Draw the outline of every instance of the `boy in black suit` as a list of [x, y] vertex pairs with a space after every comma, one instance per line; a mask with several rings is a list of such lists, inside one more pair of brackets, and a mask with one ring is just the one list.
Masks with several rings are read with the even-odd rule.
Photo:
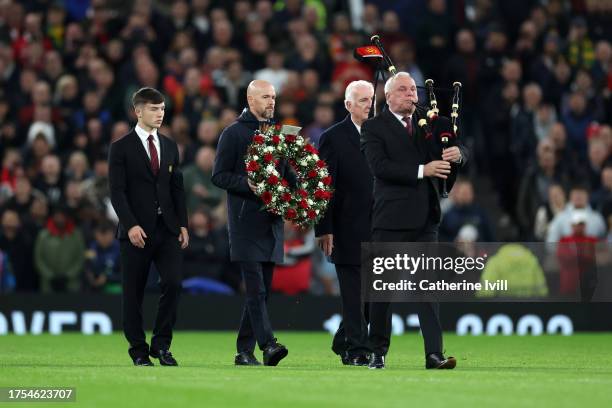
[[[178, 365], [169, 350], [181, 286], [182, 249], [188, 247], [187, 215], [182, 175], [179, 168], [179, 156], [176, 143], [171, 139], [158, 133], [158, 129], [162, 124], [165, 108], [163, 94], [152, 88], [142, 88], [134, 94], [132, 100], [138, 122], [134, 130], [112, 144], [109, 156], [109, 179], [112, 204], [119, 218], [117, 236], [120, 242], [123, 296], [123, 322], [125, 335], [130, 345], [129, 353], [136, 366], [152, 366], [149, 356], [159, 359], [161, 365], [174, 366]], [[142, 324], [142, 302], [148, 274], [153, 261], [159, 273], [161, 292], [151, 346], [147, 344]]]

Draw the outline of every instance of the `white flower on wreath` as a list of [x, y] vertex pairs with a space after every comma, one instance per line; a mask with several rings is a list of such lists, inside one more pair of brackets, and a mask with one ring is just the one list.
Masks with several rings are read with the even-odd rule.
[[305, 167], [306, 165], [307, 167], [307, 162], [305, 159], [300, 161], [300, 165]]
[[274, 166], [271, 164], [269, 164], [266, 168], [266, 173], [270, 174], [274, 174], [273, 173], [275, 170]]
[[308, 204], [312, 206], [314, 202], [313, 201], [312, 199], [309, 199], [307, 200]]
[[272, 146], [266, 146], [264, 149], [265, 152], [272, 152], [274, 151], [274, 147]]
[[323, 188], [324, 186], [325, 185], [321, 182], [318, 182], [318, 185], [316, 185], [320, 188]]
[[313, 159], [317, 161], [319, 160], [319, 156], [316, 154], [315, 153], [312, 157]]
[[259, 159], [260, 158], [256, 155], [254, 155], [253, 157], [253, 161], [254, 159], [255, 161]]

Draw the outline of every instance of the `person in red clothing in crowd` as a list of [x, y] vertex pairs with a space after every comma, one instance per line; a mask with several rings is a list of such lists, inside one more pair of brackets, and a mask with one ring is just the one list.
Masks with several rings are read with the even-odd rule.
[[307, 292], [310, 287], [312, 264], [312, 254], [315, 248], [315, 243], [314, 234], [312, 230], [303, 231], [286, 220], [284, 224], [285, 239], [284, 244], [284, 262], [275, 266], [271, 287], [273, 291], [282, 293], [288, 295], [294, 295]]
[[560, 268], [560, 281], [559, 294], [564, 295], [574, 295], [578, 286], [580, 290], [580, 296], [582, 301], [591, 301], [597, 285], [596, 248], [599, 239], [592, 236], [586, 235], [586, 227], [587, 215], [584, 210], [575, 210], [571, 217], [572, 227], [572, 234], [561, 238], [557, 250], [557, 256]]

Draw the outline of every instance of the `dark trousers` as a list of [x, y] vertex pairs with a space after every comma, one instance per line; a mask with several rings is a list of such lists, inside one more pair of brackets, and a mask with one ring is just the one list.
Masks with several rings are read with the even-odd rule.
[[268, 343], [274, 339], [267, 308], [267, 301], [269, 296], [274, 267], [274, 263], [268, 262], [241, 262], [240, 267], [246, 288], [246, 302], [243, 311], [237, 341], [237, 352], [254, 352], [256, 342], [262, 351]]
[[[387, 302], [371, 302], [370, 307], [370, 327], [369, 340], [371, 349], [374, 353], [386, 355], [389, 349], [391, 334], [391, 304]], [[443, 345], [442, 338], [442, 331], [439, 319], [439, 304], [435, 302], [415, 303], [423, 336], [426, 355], [436, 352], [442, 352]], [[436, 242], [438, 238], [438, 224], [428, 223], [422, 230], [386, 230], [374, 229], [372, 235], [372, 242]]]
[[352, 356], [369, 353], [367, 319], [366, 310], [361, 299], [361, 268], [357, 265], [342, 265], [336, 264], [335, 266], [340, 288], [340, 292], [342, 301], [342, 321], [337, 331], [334, 336], [332, 344], [332, 349], [335, 354]]
[[122, 240], [120, 244], [123, 289], [122, 298], [123, 326], [125, 336], [130, 345], [129, 354], [133, 358], [149, 355], [149, 348], [143, 328], [142, 305], [145, 288], [151, 264], [154, 263], [159, 273], [161, 294], [159, 299], [156, 319], [151, 342], [151, 350], [157, 351], [170, 348], [172, 337], [172, 332], [176, 319], [176, 313], [181, 287], [182, 254], [178, 237], [171, 233], [166, 226], [162, 218], [158, 217], [155, 231], [145, 240], [145, 247], [141, 249], [131, 244], [130, 240]]

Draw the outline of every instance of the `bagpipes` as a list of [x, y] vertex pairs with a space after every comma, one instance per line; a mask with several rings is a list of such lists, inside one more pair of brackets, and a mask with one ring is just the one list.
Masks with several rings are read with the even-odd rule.
[[[417, 124], [424, 132], [427, 139], [434, 138], [440, 142], [443, 150], [454, 145], [457, 137], [460, 102], [460, 95], [462, 84], [454, 81], [452, 89], [446, 88], [435, 88], [433, 79], [426, 79], [425, 87], [417, 86], [418, 89], [425, 89], [429, 100], [429, 108], [418, 103], [414, 103], [417, 115]], [[376, 98], [376, 89], [379, 79], [385, 80], [385, 70], [392, 76], [397, 75], [397, 70], [383, 46], [378, 35], [373, 35], [371, 39], [372, 45], [355, 48], [354, 55], [356, 59], [363, 62], [373, 61], [376, 65], [374, 80], [374, 96], [370, 113], [370, 117], [375, 116]], [[435, 90], [447, 92], [452, 91], [451, 111], [450, 117], [440, 116]], [[448, 197], [445, 178], [442, 182], [442, 188], [441, 197]]]

